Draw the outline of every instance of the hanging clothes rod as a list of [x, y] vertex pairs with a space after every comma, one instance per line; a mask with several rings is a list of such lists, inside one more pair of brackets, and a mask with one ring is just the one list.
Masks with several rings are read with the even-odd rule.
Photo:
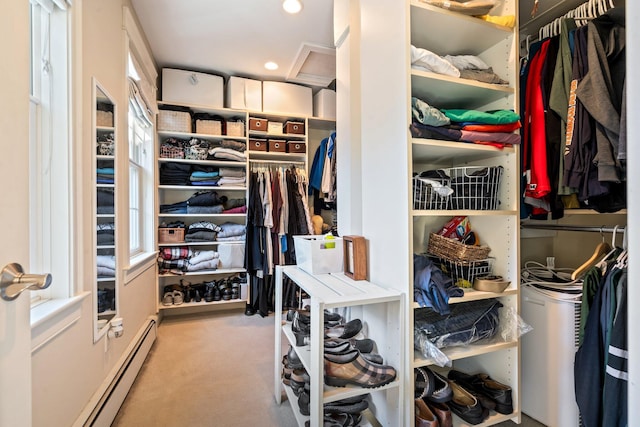
[[305, 165], [305, 161], [293, 161], [271, 160], [256, 160], [250, 159], [249, 161], [250, 163], [269, 164], [274, 165], [272, 164], [291, 165]]
[[596, 226], [579, 226], [565, 225], [543, 224], [533, 224], [525, 223], [520, 225], [522, 228], [561, 231], [595, 232], [604, 233], [625, 232], [625, 226], [604, 226], [600, 227]]

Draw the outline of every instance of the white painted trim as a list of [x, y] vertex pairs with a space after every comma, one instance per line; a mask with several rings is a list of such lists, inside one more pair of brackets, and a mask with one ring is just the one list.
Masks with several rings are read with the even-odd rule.
[[130, 260], [130, 265], [123, 269], [124, 279], [124, 285], [126, 285], [134, 279], [149, 269], [155, 266], [156, 260], [157, 251], [153, 251], [151, 252], [147, 252], [137, 255]]
[[135, 54], [142, 63], [143, 70], [139, 70], [144, 73], [150, 84], [154, 86], [158, 75], [156, 70], [156, 66], [153, 58], [148, 51], [144, 36], [137, 24], [136, 20], [128, 7], [123, 6], [123, 28], [128, 34], [135, 49]]
[[80, 319], [82, 312], [81, 307], [83, 299], [90, 295], [90, 292], [84, 292], [76, 296], [70, 298], [60, 299], [52, 299], [31, 309], [31, 348], [32, 354], [36, 352]]
[[116, 377], [121, 371], [125, 363], [128, 359], [132, 352], [134, 352], [139, 344], [143, 335], [149, 326], [150, 322], [155, 322], [157, 328], [158, 322], [157, 316], [149, 316], [147, 322], [146, 320], [131, 341], [122, 355], [109, 373], [105, 378], [101, 385], [96, 391], [71, 427], [79, 427], [84, 426], [91, 416], [94, 410], [111, 385]]

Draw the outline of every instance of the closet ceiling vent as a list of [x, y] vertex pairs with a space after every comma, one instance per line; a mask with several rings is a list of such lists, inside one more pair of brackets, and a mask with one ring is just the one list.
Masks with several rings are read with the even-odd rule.
[[287, 77], [287, 81], [304, 84], [313, 86], [326, 87], [335, 79], [336, 69], [336, 62], [335, 49], [316, 45], [303, 43], [299, 50]]

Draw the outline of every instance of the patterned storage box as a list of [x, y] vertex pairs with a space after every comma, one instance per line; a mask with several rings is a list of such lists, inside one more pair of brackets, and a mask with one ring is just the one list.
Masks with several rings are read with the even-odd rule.
[[158, 243], [179, 243], [184, 242], [184, 238], [185, 230], [184, 228], [158, 228]]
[[111, 111], [107, 111], [97, 110], [96, 113], [96, 125], [100, 127], [114, 127], [113, 114]]

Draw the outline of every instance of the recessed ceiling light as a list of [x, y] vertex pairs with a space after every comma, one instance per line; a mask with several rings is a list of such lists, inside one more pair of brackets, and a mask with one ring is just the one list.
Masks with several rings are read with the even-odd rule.
[[267, 70], [274, 70], [278, 69], [278, 64], [272, 61], [269, 61], [265, 63], [264, 66]]
[[302, 8], [302, 4], [300, 0], [284, 0], [282, 5], [284, 10], [290, 14], [294, 14], [300, 12]]

